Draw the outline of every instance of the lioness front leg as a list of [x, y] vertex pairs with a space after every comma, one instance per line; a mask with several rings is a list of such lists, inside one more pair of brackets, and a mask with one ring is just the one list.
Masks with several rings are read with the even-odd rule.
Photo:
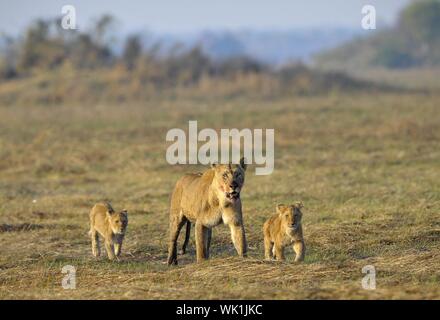
[[197, 262], [201, 262], [206, 259], [206, 248], [205, 250], [206, 245], [206, 241], [205, 239], [207, 231], [206, 230], [207, 228], [203, 226], [201, 222], [197, 221], [195, 225], [195, 230], [196, 250]]
[[294, 262], [300, 262], [304, 260], [305, 254], [305, 245], [303, 241], [295, 241], [293, 245], [293, 249], [296, 255]]
[[240, 257], [245, 257], [247, 252], [247, 245], [245, 235], [244, 225], [240, 224], [231, 223], [229, 226], [231, 231], [231, 235], [232, 241], [237, 252]]

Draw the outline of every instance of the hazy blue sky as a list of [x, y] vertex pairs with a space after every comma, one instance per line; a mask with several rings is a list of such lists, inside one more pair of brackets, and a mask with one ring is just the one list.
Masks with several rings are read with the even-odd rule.
[[240, 29], [244, 28], [259, 29], [287, 29], [317, 27], [333, 27], [338, 26], [360, 28], [361, 12], [362, 6], [366, 4], [376, 5], [378, 19], [388, 24], [393, 22], [400, 9], [410, 2], [410, 0], [280, 0], [224, 0], [220, 1], [198, 0], [160, 0], [156, 1], [140, 0], [67, 0], [63, 1], [55, 0], [42, 0], [36, 1], [26, 0], [0, 0], [0, 31], [14, 34], [21, 30], [33, 19], [39, 17], [52, 17], [61, 15], [61, 7], [66, 4], [73, 4], [77, 10], [77, 17], [79, 28], [84, 27], [94, 18], [103, 13], [110, 13], [117, 17], [123, 30], [128, 31], [145, 29], [161, 32], [182, 33], [210, 29]]

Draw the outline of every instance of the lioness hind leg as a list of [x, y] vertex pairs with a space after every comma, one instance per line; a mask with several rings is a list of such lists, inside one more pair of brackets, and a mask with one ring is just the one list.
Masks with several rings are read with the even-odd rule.
[[186, 249], [189, 242], [190, 236], [191, 226], [191, 222], [188, 220], [186, 223], [186, 230], [185, 239], [181, 249], [179, 253], [179, 254], [184, 255], [186, 253]]
[[181, 229], [185, 223], [186, 222], [186, 218], [181, 216], [176, 216], [178, 217], [173, 217], [170, 223], [170, 236], [168, 252], [168, 257], [167, 261], [168, 265], [174, 264], [177, 265], [177, 240]]
[[90, 231], [90, 232], [92, 244], [92, 253], [95, 257], [99, 257], [100, 255], [100, 242], [98, 233], [94, 230]]
[[212, 236], [212, 228], [205, 228], [205, 256], [207, 259], [209, 258], [210, 248]]
[[207, 236], [207, 246], [208, 256], [209, 254], [210, 248], [212, 237], [212, 228], [210, 228]]

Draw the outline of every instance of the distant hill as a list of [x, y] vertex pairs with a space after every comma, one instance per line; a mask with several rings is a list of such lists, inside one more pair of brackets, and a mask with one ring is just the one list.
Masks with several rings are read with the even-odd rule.
[[383, 67], [391, 69], [401, 69], [405, 68], [439, 66], [440, 64], [440, 0], [416, 0], [403, 10], [400, 14], [397, 23], [394, 27], [388, 29], [377, 33], [373, 36], [367, 38], [355, 39], [335, 49], [323, 53], [316, 56], [315, 61], [318, 66], [328, 69], [343, 69], [348, 70], [356, 68], [363, 68], [372, 66]]
[[201, 39], [202, 48], [211, 56], [215, 58], [224, 58], [233, 55], [245, 55], [271, 65], [278, 65], [286, 63], [293, 60], [298, 61], [308, 62], [313, 55], [323, 50], [335, 47], [348, 40], [352, 39], [360, 33], [356, 30], [339, 28], [341, 29], [320, 29], [289, 31], [264, 31], [260, 32], [254, 31], [245, 31], [234, 33], [205, 33]]
[[345, 28], [334, 28], [332, 29], [325, 28], [321, 29], [312, 29], [281, 31], [259, 31], [253, 30], [231, 31], [206, 31], [199, 33], [183, 35], [150, 35], [152, 34], [142, 36], [145, 44], [150, 44], [153, 42], [161, 43], [164, 52], [179, 43], [182, 49], [189, 49], [197, 45], [210, 57], [216, 60], [221, 60], [239, 56], [246, 56], [272, 66], [277, 66], [294, 61], [300, 61], [306, 63], [311, 61], [312, 56], [324, 50], [330, 49], [361, 35], [362, 30]]

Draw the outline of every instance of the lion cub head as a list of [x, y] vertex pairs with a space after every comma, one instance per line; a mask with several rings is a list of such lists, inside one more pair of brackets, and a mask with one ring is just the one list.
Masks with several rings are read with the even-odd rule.
[[281, 222], [282, 229], [286, 234], [287, 236], [291, 237], [295, 237], [301, 226], [302, 213], [300, 209], [304, 206], [300, 201], [292, 205], [286, 205], [280, 204], [276, 206], [276, 211], [280, 218]]
[[128, 213], [125, 209], [120, 212], [115, 212], [113, 208], [109, 205], [107, 205], [107, 213], [106, 211], [107, 219], [108, 221], [111, 229], [114, 234], [125, 234], [126, 229], [128, 224]]
[[224, 198], [225, 200], [233, 203], [240, 199], [240, 193], [242, 188], [244, 184], [246, 167], [245, 160], [244, 158], [241, 158], [239, 164], [215, 164], [211, 165], [211, 166], [215, 173], [214, 182], [218, 189], [218, 194], [220, 198]]

